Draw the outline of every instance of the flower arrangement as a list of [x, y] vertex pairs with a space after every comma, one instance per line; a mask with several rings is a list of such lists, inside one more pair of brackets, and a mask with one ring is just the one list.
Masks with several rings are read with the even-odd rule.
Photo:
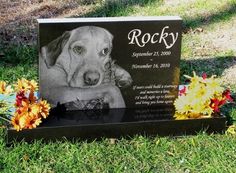
[[190, 80], [190, 84], [186, 86], [179, 92], [179, 96], [175, 101], [174, 103], [176, 111], [175, 115], [175, 119], [183, 119], [202, 118], [206, 118], [215, 116], [215, 114], [221, 112], [219, 108], [223, 105], [228, 102], [232, 102], [233, 100], [230, 95], [230, 90], [228, 89], [225, 90], [221, 85], [221, 81], [215, 76], [211, 76], [209, 79], [205, 73], [201, 77], [197, 76], [195, 72], [193, 72], [193, 77], [191, 77], [186, 75], [184, 76]]
[[[14, 91], [16, 93], [15, 97], [15, 101], [13, 104], [9, 103], [5, 100], [1, 100], [0, 103], [0, 110], [1, 118], [7, 121], [18, 131], [22, 130], [23, 129], [30, 129], [35, 128], [41, 123], [43, 118], [47, 118], [49, 114], [50, 106], [47, 102], [46, 100], [37, 99], [35, 95], [35, 90], [36, 92], [38, 88], [38, 84], [33, 80], [30, 81], [23, 78], [17, 81], [14, 85], [14, 90], [12, 86], [8, 85], [4, 81], [0, 81], [0, 94], [9, 95], [13, 95]], [[11, 108], [13, 107], [15, 108], [12, 114], [11, 112]]]

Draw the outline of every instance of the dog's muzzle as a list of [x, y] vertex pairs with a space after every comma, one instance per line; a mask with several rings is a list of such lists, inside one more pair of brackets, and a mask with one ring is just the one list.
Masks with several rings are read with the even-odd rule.
[[93, 86], [97, 84], [98, 84], [98, 83], [100, 79], [100, 73], [97, 71], [96, 71], [89, 70], [85, 72], [83, 76], [84, 80], [84, 83], [89, 86]]

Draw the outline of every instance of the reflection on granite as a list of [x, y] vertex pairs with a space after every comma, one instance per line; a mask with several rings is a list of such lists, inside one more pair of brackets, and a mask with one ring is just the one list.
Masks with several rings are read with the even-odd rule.
[[173, 119], [174, 111], [174, 107], [159, 107], [143, 109], [107, 109], [82, 110], [67, 110], [65, 106], [63, 105], [58, 105], [56, 108], [52, 109], [49, 116], [43, 123], [41, 127], [46, 126], [52, 126], [50, 125], [57, 126], [85, 125], [102, 124], [109, 124], [126, 123], [151, 121], [160, 120], [168, 120]]

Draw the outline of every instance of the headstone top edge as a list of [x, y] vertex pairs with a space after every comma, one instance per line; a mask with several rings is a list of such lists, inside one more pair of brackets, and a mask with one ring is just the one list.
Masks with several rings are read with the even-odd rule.
[[182, 18], [178, 16], [133, 16], [131, 17], [91, 17], [69, 18], [53, 18], [41, 19], [43, 18], [37, 19], [37, 20], [39, 24], [50, 23], [69, 23], [74, 22], [72, 23], [79, 22], [121, 22], [138, 21], [166, 21], [164, 20], [182, 21]]

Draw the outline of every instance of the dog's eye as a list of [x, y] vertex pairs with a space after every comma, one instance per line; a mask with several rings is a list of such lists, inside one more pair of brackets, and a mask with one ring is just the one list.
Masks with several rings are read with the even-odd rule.
[[84, 52], [84, 48], [80, 46], [77, 46], [73, 47], [74, 54], [75, 53], [79, 55], [83, 53]]
[[106, 56], [108, 54], [109, 50], [108, 48], [104, 48], [101, 52], [101, 53], [102, 56]]

